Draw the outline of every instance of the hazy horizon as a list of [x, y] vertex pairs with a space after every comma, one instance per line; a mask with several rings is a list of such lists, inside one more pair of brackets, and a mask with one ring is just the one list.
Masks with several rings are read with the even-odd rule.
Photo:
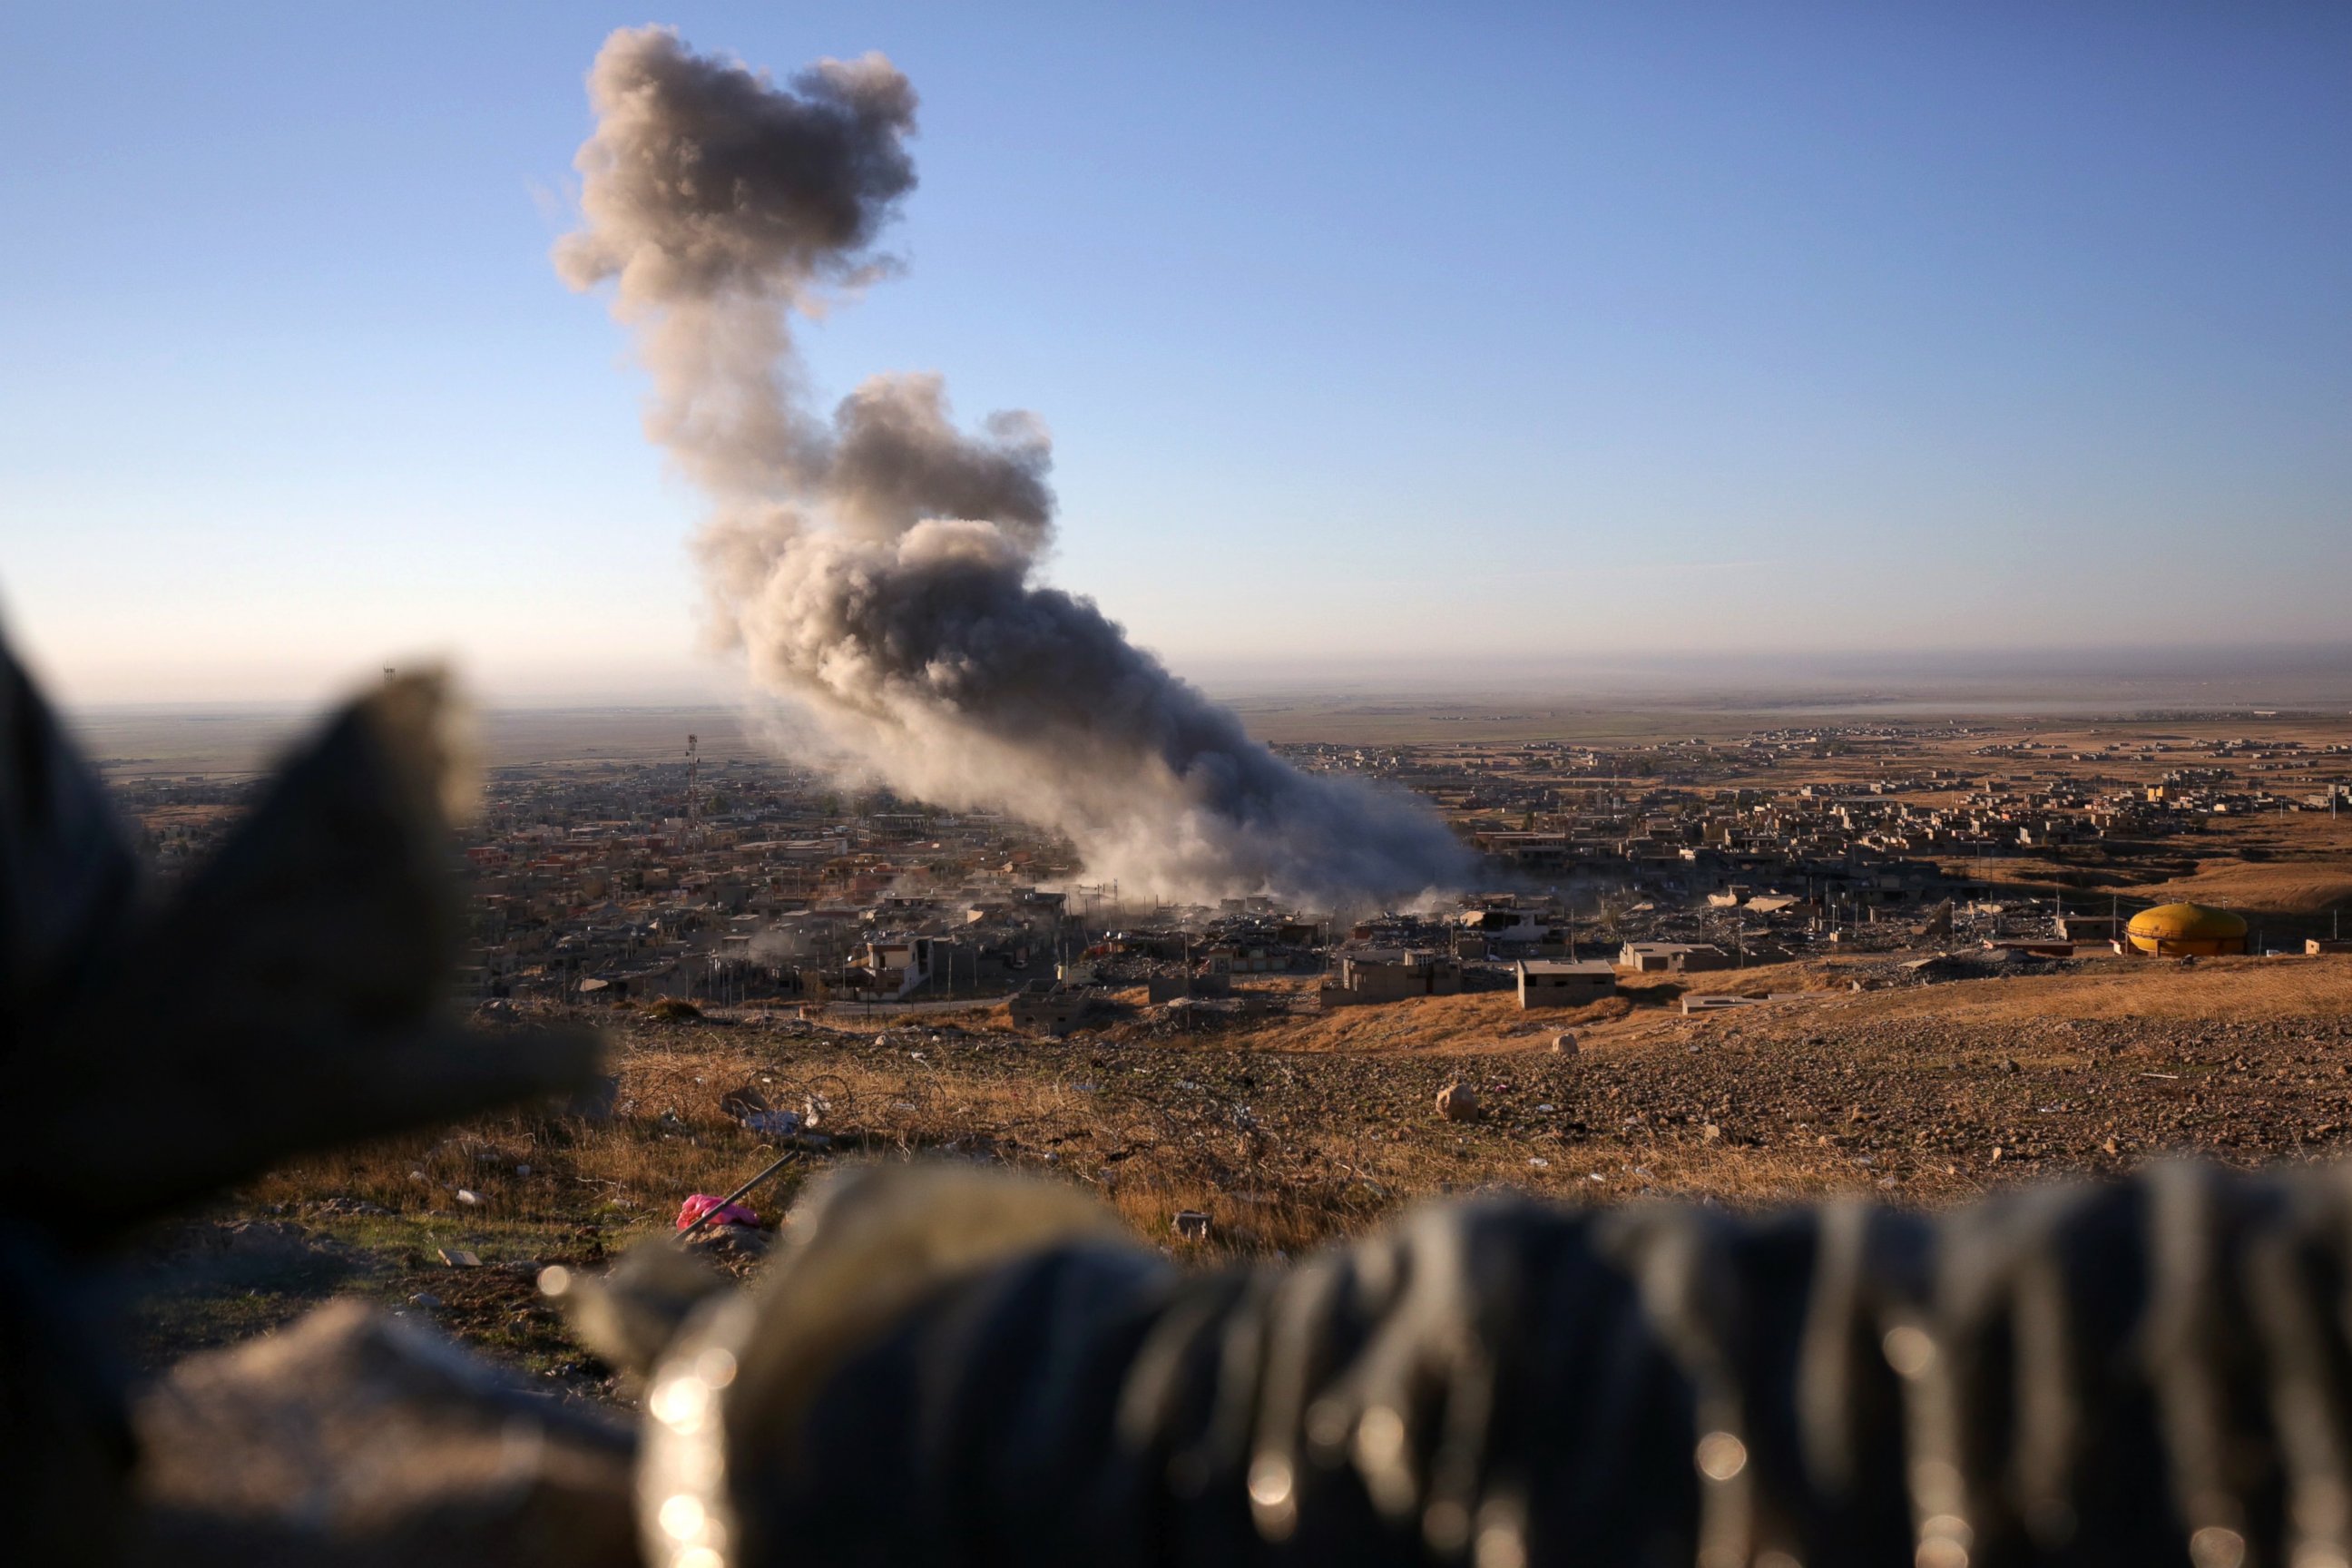
[[[2314, 647], [2021, 648], [1995, 652], [1891, 648], [1869, 651], [1759, 654], [1734, 659], [1715, 653], [1510, 662], [1466, 658], [1196, 660], [1173, 671], [1223, 701], [1337, 700], [1390, 696], [1424, 702], [1539, 701], [1555, 706], [1693, 708], [1732, 713], [1802, 706], [1830, 710], [1895, 707], [1965, 711], [1971, 703], [1989, 704], [1983, 711], [2126, 712], [2200, 705], [2352, 707], [2352, 643]], [[534, 692], [480, 689], [460, 664], [449, 669], [474, 707], [486, 713], [749, 710], [766, 700], [715, 665], [705, 683], [659, 688]], [[64, 700], [73, 713], [307, 713], [369, 681], [369, 671], [310, 695]]]

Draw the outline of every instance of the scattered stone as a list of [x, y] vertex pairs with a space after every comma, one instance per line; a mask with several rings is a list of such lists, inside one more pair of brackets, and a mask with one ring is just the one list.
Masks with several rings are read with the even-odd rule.
[[1477, 1093], [1465, 1082], [1456, 1080], [1442, 1089], [1436, 1098], [1435, 1108], [1441, 1119], [1454, 1122], [1471, 1122], [1481, 1119], [1482, 1109]]
[[410, 1305], [427, 1310], [439, 1309], [443, 1304], [442, 1299], [430, 1292], [419, 1292], [411, 1295], [407, 1300]]
[[479, 1194], [468, 1189], [458, 1188], [455, 1195], [460, 1204], [468, 1206], [479, 1206], [483, 1201]]
[[459, 1248], [437, 1248], [437, 1252], [444, 1264], [449, 1267], [468, 1268], [481, 1267], [481, 1261], [478, 1255], [470, 1250]]
[[1578, 1038], [1574, 1032], [1561, 1032], [1554, 1037], [1550, 1046], [1551, 1054], [1573, 1057], [1581, 1053]]
[[710, 1258], [716, 1261], [737, 1260], [749, 1261], [763, 1258], [771, 1248], [772, 1237], [768, 1233], [748, 1226], [721, 1224], [710, 1226], [684, 1240], [686, 1249]]

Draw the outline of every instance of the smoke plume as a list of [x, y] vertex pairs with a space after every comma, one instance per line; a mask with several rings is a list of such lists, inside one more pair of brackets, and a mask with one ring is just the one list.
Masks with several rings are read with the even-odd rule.
[[896, 790], [946, 806], [997, 808], [1068, 835], [1093, 874], [1172, 897], [1267, 891], [1306, 900], [1381, 898], [1459, 883], [1467, 858], [1441, 820], [1408, 795], [1300, 773], [1247, 737], [1238, 720], [1137, 647], [1093, 604], [1035, 580], [1054, 524], [1050, 436], [1034, 415], [1000, 412], [970, 435], [954, 425], [940, 377], [906, 373], [871, 377], [824, 417], [808, 407], [790, 324], [892, 270], [876, 240], [916, 180], [905, 143], [915, 129], [916, 93], [882, 56], [822, 61], [781, 85], [736, 63], [691, 53], [670, 29], [616, 31], [602, 49], [588, 81], [598, 128], [579, 153], [583, 224], [555, 253], [563, 279], [582, 289], [608, 281], [653, 382], [646, 426], [716, 509], [698, 545], [719, 627], [762, 685], [798, 702]]

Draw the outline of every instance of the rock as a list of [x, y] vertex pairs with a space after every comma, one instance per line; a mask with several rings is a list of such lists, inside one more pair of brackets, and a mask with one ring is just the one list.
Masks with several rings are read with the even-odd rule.
[[1577, 1036], [1572, 1032], [1563, 1032], [1555, 1036], [1551, 1043], [1551, 1054], [1572, 1057], [1580, 1054], [1580, 1047]]
[[478, 1255], [470, 1250], [457, 1248], [438, 1248], [437, 1252], [443, 1262], [449, 1267], [468, 1268], [480, 1267], [480, 1260]]
[[407, 1299], [410, 1305], [427, 1310], [437, 1309], [443, 1305], [442, 1299], [429, 1292], [417, 1292]]
[[1174, 1214], [1171, 1228], [1174, 1234], [1181, 1238], [1193, 1241], [1205, 1241], [1210, 1234], [1211, 1219], [1206, 1212], [1186, 1209]]
[[1480, 1119], [1482, 1110], [1477, 1094], [1467, 1083], [1457, 1080], [1442, 1089], [1436, 1098], [1435, 1108], [1442, 1120], [1456, 1122], [1471, 1122]]
[[1702, 1125], [1702, 1141], [1711, 1142], [1719, 1140], [1722, 1134], [1719, 1125], [1710, 1122]]
[[719, 1261], [732, 1259], [756, 1259], [766, 1256], [772, 1243], [770, 1235], [752, 1226], [717, 1223], [685, 1239], [684, 1245], [688, 1250], [709, 1256]]
[[141, 1400], [132, 1415], [142, 1457], [139, 1478], [147, 1533], [133, 1561], [200, 1565], [435, 1563], [442, 1568], [499, 1564], [615, 1568], [636, 1562], [630, 1500], [633, 1438], [617, 1422], [534, 1393], [425, 1328], [352, 1300], [321, 1308], [278, 1334], [183, 1361]]

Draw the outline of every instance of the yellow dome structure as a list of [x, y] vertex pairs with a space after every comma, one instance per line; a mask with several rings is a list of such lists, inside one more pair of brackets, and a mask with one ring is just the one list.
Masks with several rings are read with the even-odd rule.
[[2161, 957], [2210, 956], [2243, 953], [2246, 950], [2247, 921], [2229, 910], [2181, 901], [2151, 908], [2131, 918], [2126, 931], [2131, 946], [2140, 952]]

